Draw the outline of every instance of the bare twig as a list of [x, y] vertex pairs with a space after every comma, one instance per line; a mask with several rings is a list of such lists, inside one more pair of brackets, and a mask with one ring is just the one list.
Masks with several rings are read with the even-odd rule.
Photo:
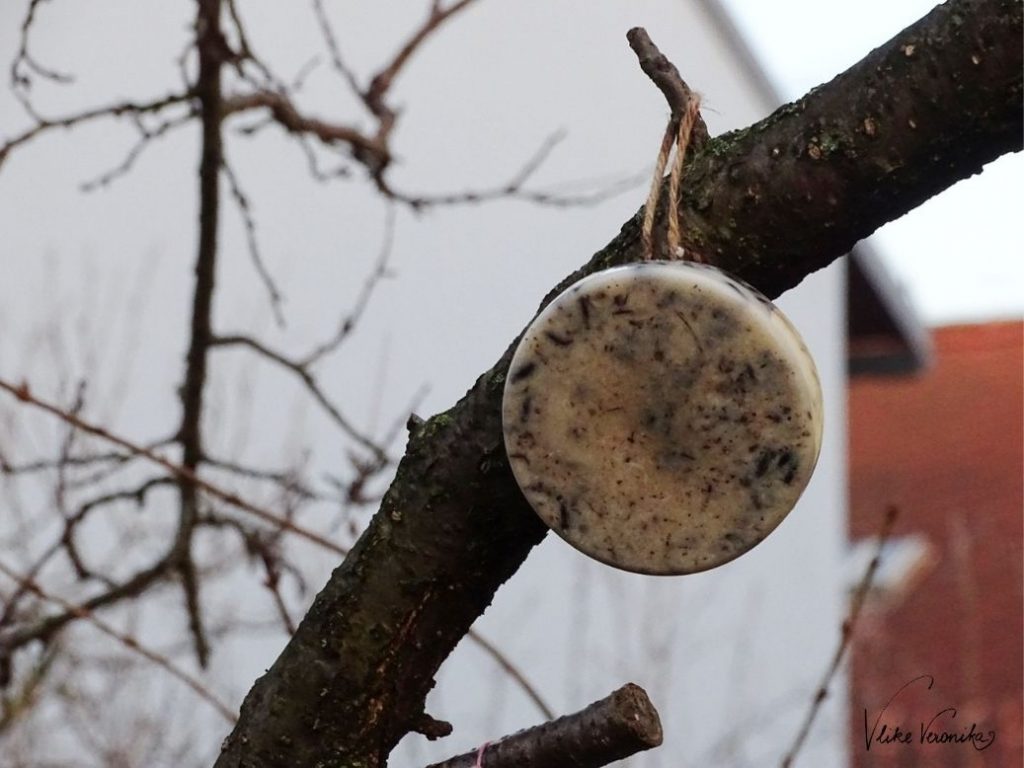
[[355, 427], [340, 410], [325, 394], [304, 362], [293, 360], [271, 349], [262, 343], [250, 337], [241, 335], [212, 336], [210, 343], [210, 348], [237, 346], [246, 347], [291, 372], [298, 377], [312, 396], [324, 409], [342, 430], [380, 461], [387, 461], [384, 451], [370, 438]]
[[[103, 428], [90, 423], [34, 396], [27, 385], [15, 386], [0, 378], [0, 387], [20, 400], [72, 424], [77, 429], [108, 441], [131, 454], [141, 456], [162, 467], [179, 480], [189, 482], [199, 489], [272, 525], [278, 530], [290, 532], [339, 555], [347, 555], [347, 549], [287, 519], [245, 501], [235, 494], [224, 490], [198, 476], [186, 467], [173, 463], [151, 449], [138, 445]], [[86, 602], [83, 606], [92, 610], [138, 594], [157, 580], [163, 578], [172, 562], [171, 554], [112, 589]], [[546, 716], [550, 715], [551, 710], [525, 676], [498, 648], [474, 631], [469, 631], [469, 636], [504, 669]], [[7, 648], [20, 646], [32, 639], [47, 637], [76, 617], [75, 613], [47, 618], [35, 626], [18, 632], [12, 637], [4, 638]]]
[[427, 17], [400, 48], [392, 59], [372, 77], [366, 89], [361, 89], [354, 74], [343, 62], [337, 40], [320, 0], [314, 0], [314, 10], [334, 67], [378, 122], [375, 134], [372, 138], [360, 135], [360, 142], [348, 141], [352, 148], [354, 158], [366, 166], [379, 190], [386, 194], [388, 187], [384, 180], [384, 174], [392, 159], [389, 141], [397, 119], [397, 112], [386, 101], [387, 94], [396, 79], [413, 55], [438, 28], [451, 18], [471, 4], [474, 0], [458, 0], [447, 7], [442, 7], [441, 2], [432, 2]]
[[61, 84], [67, 84], [74, 81], [73, 76], [44, 66], [35, 59], [29, 51], [29, 35], [38, 9], [44, 0], [30, 0], [27, 10], [22, 22], [19, 34], [19, 48], [10, 68], [10, 82], [15, 93], [32, 115], [34, 113], [24, 94], [31, 86], [31, 78], [21, 72], [22, 64], [33, 73], [43, 78]]
[[395, 218], [395, 209], [390, 204], [387, 208], [383, 240], [374, 267], [365, 280], [354, 306], [341, 320], [334, 336], [316, 347], [297, 364], [303, 369], [315, 364], [325, 356], [335, 351], [353, 330], [364, 312], [374, 291], [382, 279], [390, 275], [388, 265], [394, 240]]
[[290, 636], [294, 634], [296, 630], [296, 624], [289, 611], [280, 592], [279, 585], [279, 573], [273, 565], [265, 561], [266, 573], [266, 577], [264, 584], [271, 593], [278, 614], [281, 619], [284, 630]]
[[86, 606], [73, 604], [56, 595], [50, 594], [30, 578], [21, 575], [0, 561], [0, 570], [17, 584], [35, 594], [42, 599], [59, 605], [67, 612], [85, 621], [119, 642], [126, 648], [144, 657], [187, 685], [202, 698], [209, 703], [230, 723], [234, 723], [236, 719], [234, 711], [220, 700], [196, 678], [184, 671], [166, 657], [145, 647], [134, 637], [118, 630], [100, 619]]
[[[661, 91], [669, 104], [674, 127], [685, 113], [692, 98], [696, 95], [683, 80], [674, 64], [666, 58], [652, 41], [644, 28], [637, 27], [627, 31], [627, 39], [638, 58], [641, 68]], [[694, 151], [698, 151], [708, 138], [708, 132], [703, 119], [698, 116], [691, 131], [691, 144]]]
[[325, 144], [342, 144], [351, 147], [354, 158], [373, 167], [389, 160], [387, 147], [376, 139], [365, 135], [353, 127], [302, 115], [286, 94], [265, 90], [226, 97], [221, 105], [224, 118], [258, 109], [267, 109], [277, 123], [290, 133], [314, 136]]
[[829, 688], [838, 671], [850, 643], [863, 606], [881, 562], [883, 550], [898, 515], [896, 507], [891, 507], [887, 510], [878, 538], [877, 549], [853, 595], [849, 613], [842, 625], [840, 641], [834, 653], [832, 660], [819, 685], [803, 722], [790, 748], [781, 761], [781, 768], [791, 768], [803, 746], [820, 709], [827, 697]]
[[[81, 607], [91, 611], [118, 603], [122, 600], [138, 596], [158, 582], [165, 580], [170, 572], [173, 562], [168, 554], [153, 564], [107, 590], [82, 602]], [[0, 636], [0, 660], [7, 656], [10, 652], [34, 640], [46, 641], [65, 626], [80, 617], [75, 611], [68, 610], [63, 613], [44, 617], [34, 623], [14, 628]]]
[[[300, 138], [313, 136], [326, 146], [347, 146], [352, 158], [366, 167], [378, 191], [387, 198], [408, 205], [416, 210], [433, 206], [471, 204], [500, 199], [519, 199], [550, 206], [572, 206], [594, 204], [633, 186], [634, 182], [619, 184], [585, 195], [560, 195], [554, 192], [526, 190], [525, 185], [561, 137], [557, 135], [547, 139], [538, 151], [509, 182], [492, 188], [440, 194], [413, 194], [398, 189], [386, 179], [385, 174], [393, 159], [390, 147], [390, 138], [398, 117], [397, 111], [387, 103], [387, 96], [392, 86], [417, 50], [446, 22], [472, 4], [473, 0], [458, 0], [445, 7], [441, 2], [431, 2], [427, 16], [388, 62], [373, 76], [365, 89], [361, 87], [354, 72], [343, 60], [337, 38], [321, 0], [313, 0], [313, 8], [334, 69], [378, 122], [373, 134], [362, 132], [353, 127], [303, 115], [285, 93], [263, 91], [235, 96], [225, 102], [225, 116], [264, 107], [284, 129]], [[328, 174], [321, 171], [311, 146], [302, 143], [314, 178], [323, 181], [348, 174], [344, 167]]]
[[116, 118], [128, 115], [156, 114], [171, 106], [188, 101], [192, 98], [192, 94], [188, 92], [170, 94], [161, 98], [146, 102], [125, 101], [94, 108], [59, 118], [39, 118], [35, 125], [0, 145], [0, 165], [5, 160], [10, 151], [43, 133], [56, 128], [69, 128], [98, 119], [109, 118]]
[[305, 590], [305, 583], [299, 571], [287, 565], [281, 556], [279, 549], [281, 532], [269, 532], [250, 527], [235, 519], [208, 513], [200, 516], [198, 523], [207, 526], [232, 529], [238, 533], [248, 554], [259, 561], [264, 568], [265, 576], [263, 584], [271, 594], [276, 610], [285, 630], [289, 635], [294, 634], [296, 626], [280, 591], [280, 580], [283, 569], [288, 571], [297, 581], [301, 589]]
[[668, 207], [668, 258], [675, 258], [679, 240], [679, 231], [677, 209], [683, 163], [688, 153], [696, 152], [708, 140], [708, 131], [699, 112], [699, 98], [683, 80], [674, 64], [663, 55], [641, 26], [627, 31], [627, 39], [638, 58], [641, 68], [662, 92], [670, 108], [670, 117], [662, 139], [644, 210], [642, 237], [646, 259], [654, 258], [653, 232], [658, 202], [663, 184], [663, 174], [673, 145], [678, 144], [669, 184]]
[[[44, 683], [62, 649], [57, 643], [51, 643], [44, 650], [40, 658], [33, 665], [18, 687], [13, 693], [5, 691], [0, 703], [0, 736], [4, 735], [18, 720], [35, 706]], [[11, 681], [7, 679], [0, 679], [0, 687], [6, 687]]]
[[[519, 199], [548, 206], [575, 206], [595, 204], [634, 186], [635, 181], [619, 182], [591, 193], [578, 195], [561, 195], [553, 191], [529, 190], [524, 186], [561, 138], [560, 133], [548, 138], [509, 182], [490, 188], [438, 194], [414, 194], [397, 189], [385, 176], [393, 160], [390, 139], [398, 114], [386, 101], [389, 90], [416, 50], [446, 21], [469, 6], [473, 0], [459, 0], [446, 7], [434, 1], [426, 18], [388, 63], [373, 76], [365, 89], [361, 88], [354, 73], [343, 61], [337, 39], [320, 0], [314, 0], [313, 7], [334, 67], [378, 122], [374, 132], [364, 132], [349, 124], [334, 122], [303, 114], [295, 104], [285, 88], [261, 89], [228, 97], [223, 102], [224, 118], [266, 108], [272, 120], [299, 140], [314, 178], [321, 181], [349, 175], [345, 166], [325, 173], [319, 166], [315, 152], [306, 140], [314, 139], [327, 147], [344, 148], [356, 162], [365, 167], [378, 191], [388, 199], [405, 204], [416, 210], [434, 206], [472, 204], [501, 199]], [[251, 132], [262, 129], [266, 124], [262, 122], [245, 130]]]
[[346, 82], [354, 93], [362, 99], [363, 95], [362, 90], [353, 72], [344, 62], [341, 55], [336, 35], [330, 23], [323, 5], [323, 0], [313, 0], [313, 8], [322, 35], [331, 58], [333, 68]]
[[[270, 70], [268, 66], [255, 53], [251, 45], [239, 12], [235, 0], [226, 0], [226, 5], [238, 38], [237, 43], [238, 50], [235, 65], [239, 75], [257, 87], [268, 87], [278, 90], [282, 90], [280, 81]], [[244, 73], [242, 67], [245, 62], [253, 64], [264, 79], [263, 84], [256, 83]]]
[[249, 466], [204, 454], [203, 461], [204, 465], [238, 476], [274, 484], [308, 501], [327, 502], [335, 502], [339, 500], [335, 497], [319, 492], [303, 482], [297, 470], [287, 469], [267, 469]]
[[258, 275], [266, 290], [270, 300], [271, 309], [278, 327], [284, 328], [285, 322], [282, 310], [283, 297], [276, 283], [270, 274], [261, 255], [256, 234], [256, 225], [249, 199], [242, 188], [238, 178], [225, 157], [222, 168], [228, 181], [233, 198], [239, 210], [245, 230], [250, 257]]
[[524, 185], [540, 167], [554, 149], [564, 138], [564, 132], [559, 131], [547, 137], [534, 154], [506, 184], [487, 190], [431, 196], [423, 195], [411, 195], [399, 192], [392, 188], [382, 179], [377, 181], [381, 191], [390, 198], [410, 205], [415, 208], [437, 205], [478, 202], [517, 195], [521, 192]]
[[[66, 460], [72, 451], [77, 433], [73, 425], [67, 424], [68, 429], [65, 436], [61, 443], [58, 458], [57, 476], [54, 488], [54, 501], [57, 508], [62, 514], [66, 514], [67, 469]], [[78, 386], [74, 400], [69, 410], [72, 415], [78, 416], [84, 406], [85, 382], [81, 381]]]
[[299, 69], [292, 78], [288, 86], [289, 92], [297, 92], [302, 89], [306, 81], [320, 65], [321, 61], [319, 56], [313, 56], [303, 65]]
[[427, 18], [400, 49], [391, 61], [372, 78], [364, 96], [367, 105], [382, 121], [382, 133], [386, 138], [387, 132], [383, 126], [394, 120], [394, 112], [385, 104], [384, 99], [391, 86], [417, 49], [442, 25], [471, 4], [474, 0], [459, 0], [444, 8], [440, 2], [432, 2]]
[[351, 177], [351, 169], [346, 165], [339, 165], [327, 170], [322, 169], [312, 141], [307, 136], [300, 136], [298, 144], [306, 159], [308, 169], [312, 178], [321, 183], [326, 183], [336, 179], [347, 178]]
[[143, 457], [165, 469], [180, 481], [188, 483], [214, 497], [248, 513], [275, 527], [291, 532], [336, 554], [345, 555], [347, 550], [331, 541], [280, 516], [244, 500], [235, 494], [220, 488], [195, 474], [193, 470], [169, 460], [152, 450], [112, 433], [104, 428], [87, 422], [70, 414], [58, 407], [34, 396], [26, 385], [15, 386], [0, 378], [0, 387], [20, 400], [73, 424], [79, 429], [110, 442], [123, 449]]
[[78, 578], [91, 578], [98, 579], [110, 587], [114, 586], [110, 580], [84, 568], [75, 555], [74, 534], [75, 530], [86, 518], [91, 511], [123, 501], [132, 501], [139, 509], [143, 506], [150, 490], [172, 484], [174, 479], [168, 476], [158, 476], [147, 479], [133, 487], [105, 493], [81, 503], [73, 514], [66, 518], [61, 542], [67, 551], [68, 556], [72, 558]]
[[91, 192], [99, 188], [108, 186], [116, 180], [128, 173], [145, 150], [152, 142], [189, 123], [195, 118], [196, 114], [192, 108], [185, 113], [176, 117], [164, 120], [152, 128], [147, 127], [137, 113], [132, 116], [140, 137], [117, 166], [92, 179], [82, 183], [79, 188], [84, 192]]
[[[0, 455], [0, 473], [11, 475], [24, 475], [44, 472], [58, 469], [62, 464], [67, 467], [90, 467], [96, 464], [113, 464], [118, 466], [128, 463], [137, 458], [138, 454], [128, 453], [117, 451], [110, 451], [91, 454], [70, 455], [64, 458], [44, 459], [36, 459], [19, 464], [9, 462], [6, 458]], [[144, 444], [147, 449], [154, 450], [173, 441], [169, 438], [163, 439]], [[88, 482], [92, 483], [95, 478], [90, 478]]]
[[488, 768], [517, 768], [528, 765], [532, 768], [563, 768], [568, 765], [577, 768], [597, 768], [662, 744], [662, 730], [658, 713], [642, 688], [633, 684], [627, 684], [607, 697], [581, 711], [517, 733], [473, 751], [430, 766], [428, 768], [472, 768], [484, 765]]
[[552, 721], [555, 717], [555, 713], [521, 671], [493, 644], [476, 630], [471, 630], [468, 634], [477, 645], [495, 660], [506, 673], [516, 682], [545, 718]]
[[416, 210], [433, 207], [475, 204], [506, 199], [513, 199], [553, 207], [577, 207], [597, 204], [642, 184], [648, 174], [634, 175], [602, 185], [591, 192], [575, 194], [560, 193], [554, 190], [529, 190], [526, 185], [556, 147], [564, 138], [564, 132], [557, 132], [549, 136], [508, 182], [494, 187], [450, 193], [414, 194], [396, 189], [382, 177], [375, 180], [379, 191], [389, 199], [405, 204]]

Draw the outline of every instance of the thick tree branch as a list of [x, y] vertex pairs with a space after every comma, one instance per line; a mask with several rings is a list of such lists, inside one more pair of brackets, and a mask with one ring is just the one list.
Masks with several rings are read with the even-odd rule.
[[[395, 743], [418, 722], [436, 670], [546, 531], [515, 486], [502, 445], [500, 404], [512, 346], [455, 407], [417, 428], [377, 516], [316, 600], [285, 650], [246, 698], [237, 727], [225, 742], [218, 766], [331, 765], [382, 766]], [[1005, 153], [1021, 149], [1021, 3], [1008, 0], [952, 0], [830, 82], [750, 128], [711, 140], [687, 168], [680, 215], [686, 246], [774, 297], [846, 253], [857, 241]], [[551, 292], [545, 302], [573, 281], [600, 269], [641, 259], [640, 214], [635, 215], [608, 246]]]

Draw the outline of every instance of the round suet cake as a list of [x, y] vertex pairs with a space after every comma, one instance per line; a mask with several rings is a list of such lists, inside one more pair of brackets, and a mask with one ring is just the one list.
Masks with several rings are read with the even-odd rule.
[[814, 363], [796, 329], [772, 303], [753, 288], [713, 267], [678, 262], [647, 262], [607, 270], [582, 279], [559, 296], [538, 315], [519, 343], [506, 379], [503, 404], [504, 441], [511, 466], [524, 495], [545, 523], [574, 547], [599, 560], [622, 569], [649, 574], [683, 574], [709, 569], [734, 559], [762, 541], [790, 512], [808, 483], [820, 452], [823, 422], [822, 393]]

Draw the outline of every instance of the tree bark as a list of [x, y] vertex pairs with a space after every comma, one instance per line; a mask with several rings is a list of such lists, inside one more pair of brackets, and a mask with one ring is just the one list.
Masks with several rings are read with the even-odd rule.
[[660, 745], [663, 735], [659, 716], [644, 690], [635, 684], [627, 684], [603, 699], [574, 714], [561, 717], [545, 724], [524, 730], [478, 749], [432, 765], [426, 768], [475, 768], [481, 764], [491, 768], [599, 768]]
[[[500, 409], [504, 379], [514, 344], [454, 407], [415, 428], [394, 481], [371, 524], [313, 604], [288, 646], [246, 697], [237, 727], [226, 741], [217, 766], [381, 766], [398, 740], [418, 722], [437, 669], [546, 531], [522, 497], [511, 474], [503, 449]], [[1022, 146], [1021, 3], [1010, 0], [954, 0], [938, 8], [841, 75], [751, 127], [710, 140], [688, 166], [679, 214], [686, 248], [775, 297], [849, 251], [857, 241], [1005, 153]], [[642, 258], [639, 212], [601, 252], [550, 292], [544, 304], [577, 279], [598, 270]]]

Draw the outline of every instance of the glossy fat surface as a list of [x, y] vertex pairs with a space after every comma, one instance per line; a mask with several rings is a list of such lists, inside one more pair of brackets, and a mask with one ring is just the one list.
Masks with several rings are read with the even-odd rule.
[[814, 364], [798, 333], [775, 306], [752, 288], [714, 268], [685, 262], [653, 262], [608, 270], [581, 280], [544, 309], [522, 338], [506, 378], [503, 407], [504, 439], [513, 471], [526, 497], [545, 523], [579, 550], [612, 565], [637, 572], [667, 574], [702, 571], [733, 559], [763, 540], [792, 509], [810, 478], [819, 453], [822, 431], [822, 396]]

